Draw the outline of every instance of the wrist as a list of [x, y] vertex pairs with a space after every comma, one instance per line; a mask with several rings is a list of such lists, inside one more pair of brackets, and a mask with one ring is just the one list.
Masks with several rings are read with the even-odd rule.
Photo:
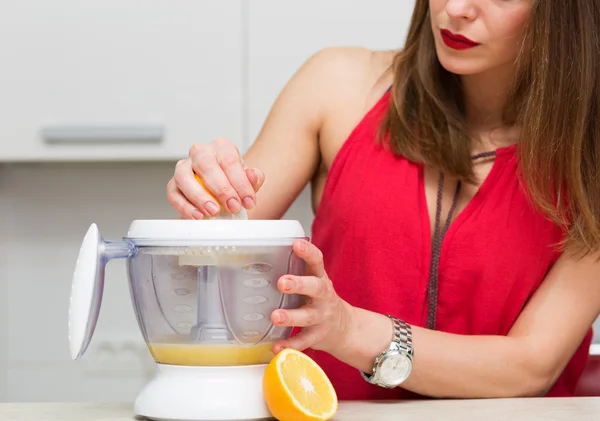
[[345, 302], [344, 315], [341, 332], [344, 332], [334, 348], [329, 353], [336, 358], [351, 366], [367, 373], [371, 373], [376, 359], [380, 354], [389, 348], [394, 336], [394, 329], [393, 324], [387, 316], [351, 306]]
[[365, 373], [371, 374], [376, 360], [382, 353], [389, 349], [394, 337], [394, 328], [393, 324], [387, 316], [383, 314], [368, 312], [369, 319], [365, 321], [364, 328], [366, 332], [372, 332], [369, 339], [365, 338], [362, 342], [362, 346], [360, 352], [365, 362], [363, 366], [358, 368]]
[[337, 350], [343, 353], [348, 351], [352, 352], [353, 346], [356, 342], [355, 338], [357, 313], [357, 308], [351, 305], [340, 298], [341, 313], [340, 322], [340, 339], [337, 345]]
[[412, 366], [413, 356], [411, 326], [402, 320], [389, 315], [385, 317], [390, 321], [392, 326], [393, 336], [391, 341], [387, 348], [376, 357], [371, 372], [362, 370], [362, 377], [368, 382], [386, 388], [394, 388], [405, 382], [408, 378], [412, 370]]

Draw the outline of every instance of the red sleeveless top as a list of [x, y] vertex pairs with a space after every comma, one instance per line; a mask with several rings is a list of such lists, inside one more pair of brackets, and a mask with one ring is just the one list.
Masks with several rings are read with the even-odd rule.
[[[384, 314], [392, 314], [415, 326], [425, 327], [427, 316], [427, 289], [431, 254], [430, 223], [426, 203], [422, 165], [394, 156], [388, 149], [376, 144], [376, 134], [380, 121], [389, 105], [389, 90], [355, 128], [334, 159], [312, 227], [312, 241], [323, 252], [326, 270], [339, 296], [354, 306]], [[520, 186], [517, 174], [516, 147], [497, 149], [493, 167], [476, 195], [451, 224], [442, 242], [438, 270], [438, 298], [435, 329], [451, 333], [470, 335], [506, 335], [524, 307], [560, 254], [551, 247], [561, 239], [562, 231], [532, 208]], [[366, 383], [356, 369], [336, 360], [328, 354], [310, 349], [306, 351], [326, 372], [336, 389], [339, 399], [394, 399], [419, 397], [401, 388], [390, 390]], [[572, 396], [587, 361], [592, 334], [591, 330], [547, 396]]]

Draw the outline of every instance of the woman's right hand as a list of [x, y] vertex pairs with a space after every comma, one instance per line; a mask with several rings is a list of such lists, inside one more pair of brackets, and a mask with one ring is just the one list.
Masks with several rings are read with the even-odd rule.
[[[222, 205], [231, 213], [237, 213], [242, 206], [248, 210], [252, 209], [256, 204], [256, 194], [262, 185], [265, 177], [263, 172], [255, 168], [246, 167], [237, 147], [234, 143], [226, 139], [220, 138], [206, 144], [197, 143], [192, 145], [189, 151], [188, 157], [177, 162], [173, 176], [167, 184], [167, 198], [172, 207], [185, 219], [200, 219], [218, 214]], [[196, 177], [197, 174], [211, 194], [204, 189]]]

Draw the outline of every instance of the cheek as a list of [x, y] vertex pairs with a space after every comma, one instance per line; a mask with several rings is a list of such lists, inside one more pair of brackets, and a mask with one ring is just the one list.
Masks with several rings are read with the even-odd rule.
[[517, 11], [507, 14], [503, 17], [502, 22], [495, 26], [492, 31], [494, 41], [492, 45], [495, 51], [503, 56], [516, 56], [518, 51], [518, 45], [521, 38], [528, 15], [528, 10], [526, 11]]
[[447, 0], [429, 0], [429, 4], [430, 16], [433, 24], [433, 20], [443, 11], [444, 11], [446, 6]]

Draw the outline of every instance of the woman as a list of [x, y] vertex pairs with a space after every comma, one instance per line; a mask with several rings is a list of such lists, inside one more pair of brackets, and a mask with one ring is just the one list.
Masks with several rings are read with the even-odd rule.
[[335, 48], [318, 52], [293, 76], [273, 106], [259, 137], [243, 159], [228, 139], [193, 145], [188, 158], [179, 162], [168, 186], [168, 200], [183, 217], [199, 219], [218, 212], [218, 206], [193, 178], [196, 172], [228, 211], [237, 212], [243, 205], [254, 219], [279, 219], [308, 182], [312, 182], [313, 206], [316, 211], [312, 243], [297, 242], [294, 252], [306, 261], [312, 276], [281, 278], [277, 284], [281, 291], [309, 295], [307, 305], [295, 311], [275, 311], [271, 317], [275, 324], [300, 327], [302, 331], [274, 348], [292, 347], [306, 351], [325, 369], [342, 399], [378, 399], [422, 396], [465, 398], [530, 396], [572, 396], [586, 362], [591, 338], [591, 325], [600, 312], [600, 265], [597, 260], [600, 243], [600, 110], [599, 53], [600, 0], [417, 0], [404, 51], [374, 52], [356, 48]]

